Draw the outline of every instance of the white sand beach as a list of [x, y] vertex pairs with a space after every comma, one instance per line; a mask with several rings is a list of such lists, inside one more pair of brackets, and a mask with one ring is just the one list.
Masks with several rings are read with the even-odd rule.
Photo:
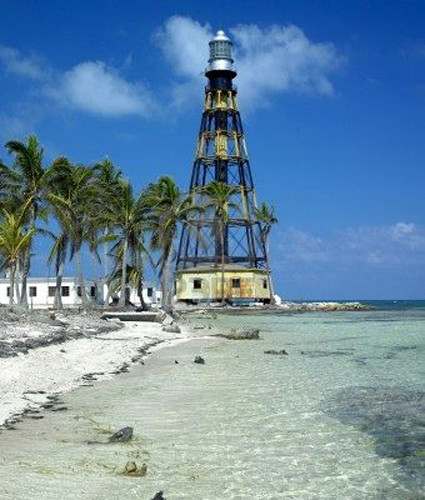
[[[161, 347], [187, 340], [190, 336], [183, 327], [181, 335], [163, 332], [161, 323], [135, 322], [128, 322], [120, 329], [104, 333], [95, 333], [91, 336], [73, 339], [60, 343], [32, 349], [25, 353], [21, 352], [16, 355], [0, 359], [0, 426], [6, 423], [12, 424], [14, 416], [21, 415], [24, 411], [35, 412], [54, 395], [68, 391], [80, 385], [89, 384], [98, 379], [109, 378], [126, 369], [127, 365], [140, 361], [145, 354]], [[39, 326], [32, 331], [22, 331], [22, 335], [39, 338], [45, 332], [39, 331]], [[15, 328], [14, 337], [16, 341], [17, 336]]]

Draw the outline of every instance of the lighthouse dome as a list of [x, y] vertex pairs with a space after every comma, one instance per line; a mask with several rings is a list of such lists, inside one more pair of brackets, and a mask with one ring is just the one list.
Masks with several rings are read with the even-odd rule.
[[220, 30], [216, 32], [216, 36], [209, 42], [210, 51], [209, 64], [207, 71], [224, 70], [233, 71], [233, 44], [231, 40], [227, 37], [224, 31]]

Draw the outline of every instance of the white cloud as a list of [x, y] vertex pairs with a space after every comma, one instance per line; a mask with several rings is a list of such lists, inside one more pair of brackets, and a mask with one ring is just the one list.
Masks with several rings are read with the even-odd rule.
[[198, 22], [186, 17], [180, 16], [173, 16], [164, 23], [163, 27], [158, 30], [155, 37], [169, 62], [178, 76], [195, 78], [199, 77], [203, 78], [203, 69], [205, 68], [208, 57], [208, 43], [213, 38], [213, 33], [209, 24], [202, 25]]
[[[334, 94], [334, 88], [328, 76], [341, 64], [341, 59], [332, 43], [316, 43], [309, 40], [301, 29], [293, 25], [285, 26], [276, 25], [262, 30], [257, 25], [240, 25], [229, 30], [235, 43], [237, 78], [235, 82], [240, 90], [240, 98], [246, 107], [254, 108], [267, 105], [271, 94], [281, 92], [305, 92], [329, 96]], [[209, 24], [202, 25], [198, 22], [184, 16], [173, 16], [167, 20], [157, 35], [157, 40], [165, 56], [170, 61], [179, 81], [174, 83], [173, 90], [176, 105], [181, 105], [189, 102], [198, 95], [205, 80], [201, 70], [206, 67], [208, 56], [208, 42], [213, 35]]]
[[391, 229], [393, 235], [395, 239], [400, 240], [401, 240], [407, 236], [412, 235], [415, 231], [415, 224], [413, 223], [397, 222], [399, 223], [394, 224]]
[[[89, 61], [83, 62], [62, 73], [51, 69], [38, 58], [31, 56], [27, 57], [22, 55], [17, 49], [0, 45], [0, 60], [7, 72], [35, 81], [37, 86], [36, 91], [38, 96], [42, 95], [55, 99], [58, 103], [105, 117], [131, 115], [148, 116], [153, 106], [153, 98], [141, 83], [127, 81], [118, 70], [100, 61]], [[11, 120], [11, 128], [19, 129], [19, 117]], [[131, 64], [131, 59], [127, 57], [124, 68]], [[5, 116], [2, 121], [6, 120]]]
[[245, 26], [241, 25], [230, 30], [236, 42], [236, 63], [239, 73], [238, 84], [245, 99], [262, 101], [267, 100], [269, 93], [278, 92], [306, 92], [331, 96], [335, 92], [328, 75], [337, 68], [342, 61], [332, 43], [316, 43], [309, 40], [301, 29], [294, 25], [284, 26], [275, 26], [262, 30], [256, 25]]
[[78, 64], [58, 78], [58, 83], [48, 88], [48, 94], [63, 104], [106, 117], [129, 115], [139, 115], [144, 116], [148, 115], [152, 107], [152, 100], [147, 90], [139, 83], [128, 82], [113, 68], [100, 61], [89, 61]]
[[[240, 89], [240, 97], [245, 108], [261, 107], [268, 104], [270, 95], [280, 92], [306, 92], [330, 96], [334, 91], [329, 75], [339, 64], [341, 60], [334, 46], [329, 43], [316, 43], [309, 40], [301, 29], [295, 26], [273, 26], [263, 29], [255, 25], [240, 25], [230, 29], [235, 45], [238, 76], [236, 83]], [[36, 81], [36, 92], [38, 96], [43, 95], [63, 105], [104, 117], [113, 117], [130, 115], [147, 116], [159, 105], [143, 83], [126, 79], [121, 71], [101, 61], [84, 61], [64, 72], [55, 71], [33, 56], [25, 57], [16, 49], [0, 45], [0, 61], [8, 72]], [[213, 36], [211, 27], [184, 16], [173, 16], [167, 20], [155, 35], [155, 39], [173, 70], [173, 79], [166, 88], [163, 106], [181, 107], [194, 102], [198, 104], [205, 82], [204, 71], [208, 58], [208, 43]], [[125, 70], [132, 62], [129, 56], [121, 69]]]
[[208, 57], [208, 43], [214, 35], [208, 24], [202, 25], [198, 22], [182, 16], [173, 16], [167, 20], [154, 37], [179, 81], [173, 83], [168, 90], [171, 94], [171, 104], [177, 108], [182, 108], [193, 102], [199, 103], [205, 81], [204, 71]]
[[7, 72], [35, 80], [42, 80], [46, 75], [46, 69], [44, 69], [39, 59], [34, 56], [26, 57], [22, 56], [18, 49], [0, 45], [0, 60]]

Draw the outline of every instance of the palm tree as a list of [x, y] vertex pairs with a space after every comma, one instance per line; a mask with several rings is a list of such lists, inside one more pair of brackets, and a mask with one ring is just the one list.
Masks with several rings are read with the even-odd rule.
[[268, 260], [269, 254], [269, 237], [271, 229], [273, 225], [278, 223], [278, 220], [275, 215], [275, 211], [273, 206], [270, 206], [263, 202], [259, 207], [255, 208], [254, 214], [257, 220], [260, 224], [260, 238], [263, 249], [266, 256], [267, 276], [271, 299], [271, 302], [274, 303], [274, 294], [272, 282], [270, 273], [270, 269]]
[[[0, 160], [0, 209], [5, 210], [10, 213], [18, 213], [22, 208], [24, 201], [22, 198], [20, 177], [19, 174], [5, 165]], [[23, 261], [23, 255], [20, 255], [16, 262], [15, 276], [15, 288], [16, 302], [19, 303], [21, 294], [20, 295], [19, 281], [16, 277], [20, 277], [20, 271]], [[26, 224], [28, 221], [28, 213], [25, 214]]]
[[70, 243], [69, 232], [69, 227], [70, 222], [61, 204], [53, 203], [54, 195], [58, 195], [66, 198], [68, 194], [69, 185], [69, 178], [72, 167], [66, 157], [60, 157], [52, 162], [53, 173], [50, 179], [46, 197], [48, 204], [49, 211], [55, 218], [60, 230], [58, 234], [52, 232], [47, 230], [41, 231], [53, 240], [53, 244], [48, 259], [48, 263], [55, 263], [56, 284], [55, 288], [54, 309], [63, 309], [62, 298], [62, 281], [66, 263]]
[[174, 242], [178, 232], [178, 228], [179, 224], [188, 224], [188, 214], [200, 208], [193, 205], [191, 196], [187, 195], [182, 195], [174, 179], [169, 176], [161, 176], [157, 183], [150, 184], [147, 188], [144, 194], [147, 205], [150, 206], [149, 225], [151, 233], [151, 248], [155, 251], [160, 251], [160, 257], [157, 265], [159, 272], [162, 293], [161, 300], [161, 307], [168, 313], [172, 313], [173, 283], [173, 274], [171, 271], [172, 262], [174, 258]]
[[69, 241], [70, 261], [75, 257], [76, 268], [81, 295], [82, 306], [87, 307], [88, 301], [85, 286], [84, 275], [81, 257], [81, 251], [83, 244], [87, 242], [91, 251], [97, 256], [97, 243], [95, 219], [95, 212], [97, 199], [96, 195], [98, 191], [96, 187], [94, 169], [80, 165], [72, 166], [66, 158], [61, 158], [55, 162], [55, 183], [59, 188], [50, 192], [47, 196], [47, 200]]
[[[106, 158], [103, 162], [99, 162], [94, 165], [94, 169], [97, 173], [97, 177], [96, 180], [98, 185], [100, 197], [107, 203], [112, 197], [117, 196], [117, 189], [119, 185], [119, 182], [122, 178], [122, 174], [120, 170], [116, 168], [110, 160]], [[105, 302], [107, 305], [110, 293], [109, 290], [109, 280], [107, 280], [108, 272], [109, 268], [108, 263], [108, 239], [106, 238], [111, 232], [111, 227], [105, 227], [103, 235], [104, 237], [103, 250], [104, 283], [107, 287], [107, 296]]]
[[[113, 251], [121, 258], [118, 267], [121, 273], [120, 284], [120, 296], [118, 304], [120, 308], [125, 306], [126, 300], [126, 288], [128, 276], [128, 271], [129, 255], [132, 255], [144, 252], [142, 236], [143, 232], [146, 227], [146, 207], [143, 196], [135, 197], [133, 191], [132, 185], [129, 181], [120, 179], [112, 196], [108, 198], [101, 199], [99, 204], [100, 214], [97, 220], [100, 226], [111, 228], [114, 234], [107, 236], [104, 240], [116, 242], [114, 246]], [[135, 259], [132, 258], [133, 264]]]
[[[28, 234], [34, 235], [35, 224], [43, 205], [46, 186], [47, 186], [52, 172], [52, 167], [44, 168], [43, 163], [43, 149], [35, 135], [30, 135], [26, 144], [20, 141], [10, 141], [5, 144], [6, 150], [15, 156], [15, 161], [14, 170], [10, 169], [7, 173], [4, 165], [2, 168], [5, 177], [8, 177], [10, 181], [20, 182], [21, 186], [21, 193], [24, 203], [29, 203], [28, 224], [29, 229]], [[30, 271], [31, 259], [31, 237], [25, 247], [23, 262], [20, 304], [28, 308], [27, 289], [27, 279]]]
[[31, 240], [36, 228], [31, 228], [27, 231], [24, 230], [25, 220], [26, 215], [24, 209], [15, 214], [3, 209], [3, 219], [0, 225], [0, 252], [3, 258], [3, 266], [7, 267], [10, 281], [9, 292], [9, 304], [14, 305], [15, 281], [17, 264], [23, 253], [27, 251], [30, 245]]
[[202, 193], [207, 195], [207, 200], [204, 206], [204, 210], [213, 209], [214, 213], [214, 222], [213, 229], [217, 228], [220, 242], [221, 264], [221, 301], [223, 305], [225, 302], [225, 281], [224, 277], [225, 271], [225, 231], [229, 218], [229, 213], [230, 209], [238, 210], [239, 206], [231, 201], [231, 197], [238, 192], [240, 188], [237, 186], [231, 186], [223, 182], [217, 181], [213, 181], [201, 189]]

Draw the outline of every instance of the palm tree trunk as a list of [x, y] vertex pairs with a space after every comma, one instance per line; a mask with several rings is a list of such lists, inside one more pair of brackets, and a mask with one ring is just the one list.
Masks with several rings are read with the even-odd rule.
[[[103, 261], [104, 273], [104, 279], [106, 282], [106, 278], [108, 273], [108, 260], [107, 262], [108, 256], [108, 243], [106, 240], [103, 245], [103, 251], [104, 257]], [[104, 231], [104, 237], [108, 236], [108, 228], [105, 228]]]
[[[26, 249], [24, 257], [24, 263], [22, 275], [21, 288], [20, 300], [19, 302], [22, 307], [28, 308], [27, 285], [27, 279], [30, 271], [31, 259], [31, 240], [30, 243]], [[36, 210], [34, 204], [31, 209], [31, 213], [30, 217], [29, 226], [30, 230], [35, 228]]]
[[146, 304], [144, 300], [143, 293], [143, 279], [141, 279], [138, 288], [138, 295], [140, 302], [140, 307], [142, 311], [145, 311], [147, 309]]
[[161, 290], [162, 288], [161, 304], [164, 311], [171, 314], [173, 309], [172, 304], [172, 290], [171, 267], [171, 263], [173, 256], [173, 248], [171, 247], [167, 253], [165, 260], [164, 268], [162, 273], [161, 280]]
[[28, 309], [27, 286], [27, 280], [30, 268], [30, 261], [31, 249], [30, 244], [25, 251], [24, 258], [24, 264], [22, 272], [21, 289], [19, 300], [19, 304], [24, 307]]
[[267, 235], [263, 235], [261, 238], [264, 253], [266, 257], [266, 261], [265, 262], [266, 266], [267, 278], [268, 288], [270, 296], [270, 304], [274, 305], [275, 303], [273, 285], [271, 276], [270, 271], [269, 258], [268, 237]]
[[80, 249], [78, 249], [75, 254], [77, 271], [78, 280], [80, 288], [81, 294], [81, 303], [83, 307], [87, 307], [88, 303], [87, 295], [86, 294], [84, 278], [83, 270], [81, 258], [81, 253]]
[[15, 279], [15, 275], [16, 265], [14, 262], [10, 264], [9, 273], [10, 273], [9, 278], [9, 304], [11, 307], [14, 303], [14, 295]]
[[220, 223], [220, 227], [221, 249], [221, 302], [224, 306], [225, 302], [225, 298], [224, 294], [225, 288], [225, 265], [224, 244], [224, 233], [223, 222], [221, 219]]
[[166, 292], [166, 272], [165, 267], [160, 278], [161, 296], [161, 307], [165, 312], [167, 308], [166, 299], [167, 290]]
[[108, 280], [106, 282], [106, 298], [104, 300], [104, 306], [108, 306], [109, 305], [110, 295], [110, 284]]
[[[110, 296], [110, 292], [109, 287], [110, 284], [107, 278], [108, 274], [108, 243], [109, 242], [105, 241], [103, 247], [104, 271], [103, 282], [105, 287], [106, 284], [106, 297], [104, 301], [104, 305], [108, 305]], [[104, 236], [106, 237], [108, 234], [108, 228], [104, 228]]]
[[58, 271], [56, 275], [56, 286], [54, 302], [54, 308], [57, 309], [63, 309], [62, 298], [62, 281], [65, 264], [64, 260], [62, 259], [59, 265]]
[[127, 261], [128, 245], [128, 241], [126, 236], [124, 243], [122, 261], [122, 273], [121, 277], [120, 296], [118, 304], [119, 307], [124, 307], [126, 303], [126, 289], [127, 267]]
[[15, 276], [15, 287], [16, 301], [19, 305], [20, 301], [20, 297], [19, 280], [16, 280], [16, 276], [18, 276], [19, 279], [20, 269], [20, 262], [18, 257], [16, 264]]

